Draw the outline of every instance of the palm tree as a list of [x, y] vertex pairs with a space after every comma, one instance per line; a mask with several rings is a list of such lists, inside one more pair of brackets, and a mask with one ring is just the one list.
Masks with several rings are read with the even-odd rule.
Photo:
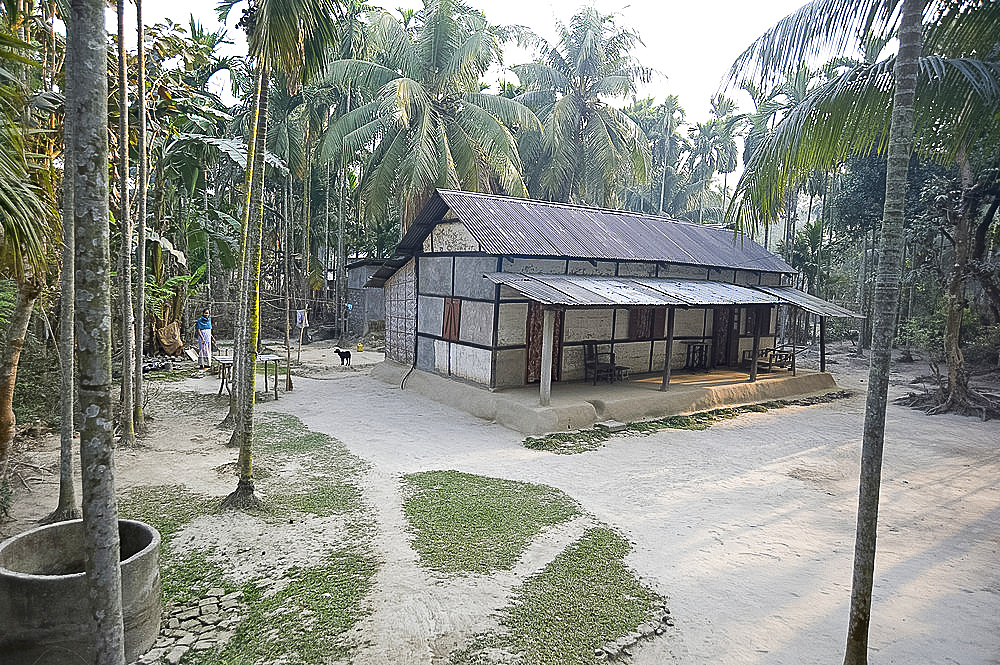
[[540, 128], [537, 118], [524, 105], [511, 99], [482, 93], [482, 77], [490, 65], [499, 62], [501, 45], [507, 31], [489, 25], [482, 14], [458, 0], [425, 0], [424, 7], [405, 22], [386, 12], [370, 13], [372, 60], [342, 59], [332, 63], [327, 83], [344, 92], [351, 90], [368, 100], [344, 113], [330, 128], [323, 140], [323, 157], [342, 156], [346, 161], [358, 153], [372, 151], [361, 182], [365, 222], [373, 226], [386, 219], [399, 219], [403, 230], [437, 186], [527, 196], [514, 132]]
[[679, 131], [685, 114], [676, 95], [668, 95], [662, 104], [654, 105], [652, 98], [640, 99], [624, 110], [642, 130], [649, 140], [651, 148], [651, 181], [648, 187], [636, 184], [626, 190], [624, 207], [631, 210], [675, 217], [687, 211], [687, 200], [679, 208], [676, 200], [678, 178], [684, 163], [683, 154], [690, 151], [690, 141]]
[[[81, 514], [78, 508], [73, 473], [73, 463], [75, 459], [75, 368], [74, 335], [75, 320], [74, 307], [75, 292], [74, 269], [75, 246], [73, 216], [73, 180], [68, 169], [64, 169], [62, 178], [61, 209], [62, 243], [60, 278], [60, 308], [58, 350], [61, 370], [60, 401], [60, 467], [59, 496], [56, 509], [42, 521], [49, 523], [80, 518]], [[75, 93], [72, 50], [67, 47], [64, 62], [64, 110], [72, 105], [72, 97]], [[73, 136], [71, 127], [72, 114], [64, 113], [63, 135]], [[71, 164], [73, 159], [69, 142], [64, 141], [64, 164]]]
[[[270, 72], [273, 67], [282, 69], [293, 86], [315, 75], [325, 64], [326, 48], [332, 33], [330, 5], [326, 0], [257, 0], [250, 2], [239, 23], [247, 32], [249, 51], [257, 67], [253, 121], [247, 156], [247, 179], [241, 243], [241, 260], [234, 354], [234, 389], [236, 393], [236, 422], [230, 445], [239, 448], [239, 480], [236, 490], [223, 500], [223, 507], [252, 509], [261, 506], [254, 492], [252, 453], [255, 371], [259, 331], [260, 265], [263, 211], [263, 185]], [[219, 7], [220, 18], [224, 19], [238, 0], [226, 0]]]
[[137, 134], [138, 160], [137, 170], [138, 182], [136, 273], [136, 298], [134, 314], [135, 324], [135, 363], [133, 377], [133, 425], [141, 434], [145, 429], [145, 418], [143, 408], [143, 380], [142, 367], [144, 352], [145, 318], [146, 248], [146, 225], [148, 182], [148, 161], [146, 128], [147, 122], [145, 46], [145, 31], [143, 23], [142, 0], [136, 0], [137, 50], [137, 70], [138, 130]]
[[[691, 170], [696, 179], [701, 183], [698, 222], [703, 223], [704, 201], [709, 185], [718, 171], [724, 174], [732, 173], [738, 167], [738, 151], [735, 139], [739, 117], [731, 117], [727, 116], [715, 116], [704, 123], [696, 123], [689, 131], [692, 145], [690, 154]], [[725, 204], [725, 187], [723, 193], [723, 207]]]
[[118, 158], [120, 198], [118, 215], [120, 224], [121, 236], [119, 287], [121, 302], [123, 355], [121, 385], [122, 411], [122, 429], [121, 444], [135, 445], [134, 407], [135, 397], [133, 379], [136, 362], [136, 351], [132, 301], [132, 263], [131, 244], [133, 232], [129, 191], [129, 156], [130, 140], [128, 118], [128, 60], [125, 45], [125, 0], [118, 0], [117, 6], [118, 20], [118, 59], [119, 151]]
[[70, 150], [74, 160], [69, 170], [74, 176], [73, 190], [76, 249], [76, 332], [79, 366], [79, 401], [83, 417], [81, 432], [81, 461], [83, 496], [83, 550], [97, 665], [125, 665], [118, 516], [114, 487], [113, 433], [107, 424], [112, 422], [111, 385], [111, 355], [110, 264], [108, 210], [107, 51], [105, 47], [104, 2], [97, 0], [72, 0], [72, 18], [68, 25], [78, 93], [72, 96]]
[[545, 199], [611, 207], [618, 205], [622, 191], [636, 182], [645, 183], [649, 177], [651, 161], [649, 142], [640, 128], [625, 112], [608, 104], [603, 100], [635, 94], [637, 83], [650, 81], [651, 70], [640, 65], [631, 55], [632, 49], [642, 42], [636, 32], [617, 27], [613, 15], [605, 15], [591, 7], [580, 10], [571, 20], [569, 27], [559, 23], [559, 42], [553, 46], [538, 38], [543, 54], [536, 62], [511, 67], [527, 91], [517, 97], [536, 112], [543, 125], [540, 141], [525, 136], [522, 147], [529, 155], [524, 162], [538, 166], [530, 178], [533, 194]]
[[780, 191], [815, 168], [825, 168], [855, 153], [865, 154], [874, 149], [887, 154], [886, 191], [875, 293], [872, 353], [863, 438], [855, 561], [845, 665], [866, 664], [890, 355], [899, 285], [903, 216], [909, 159], [914, 147], [914, 128], [920, 128], [920, 136], [934, 137], [933, 154], [954, 159], [971, 138], [996, 135], [997, 66], [968, 59], [920, 55], [925, 33], [928, 53], [971, 55], [994, 53], [1000, 8], [997, 3], [908, 0], [816, 0], [780, 21], [746, 50], [733, 65], [731, 79], [756, 78], [767, 80], [813, 53], [841, 49], [853, 43], [856, 35], [897, 35], [900, 47], [894, 59], [881, 63], [857, 65], [812, 94], [779, 124], [773, 137], [752, 156], [729, 211], [741, 229], [770, 219], [779, 205]]

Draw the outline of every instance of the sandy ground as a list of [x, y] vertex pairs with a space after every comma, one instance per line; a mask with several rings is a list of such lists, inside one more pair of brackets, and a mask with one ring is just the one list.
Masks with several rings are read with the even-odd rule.
[[[699, 432], [669, 430], [652, 436], [616, 438], [594, 452], [564, 456], [523, 448], [519, 434], [370, 378], [366, 370], [380, 354], [355, 351], [353, 368], [341, 367], [331, 344], [321, 342], [302, 349], [303, 368], [293, 391], [258, 407], [295, 414], [311, 428], [332, 435], [373, 465], [364, 487], [380, 523], [375, 541], [385, 560], [370, 601], [374, 611], [357, 630], [363, 646], [353, 663], [438, 662], [471, 635], [493, 625], [492, 611], [505, 605], [508, 592], [581, 534], [589, 517], [543, 533], [511, 573], [444, 581], [426, 574], [410, 547], [399, 492], [399, 476], [419, 470], [448, 469], [552, 485], [571, 495], [595, 519], [616, 527], [635, 544], [628, 562], [646, 583], [667, 597], [677, 623], [671, 633], [643, 645], [633, 663], [817, 664], [840, 662], [847, 628], [866, 370], [864, 363], [840, 354], [831, 369], [842, 387], [859, 391], [854, 398], [742, 416]], [[888, 411], [870, 661], [876, 663], [1000, 664], [1000, 423], [946, 415], [933, 417], [892, 405]], [[155, 422], [155, 432], [139, 449], [120, 452], [116, 478], [120, 487], [183, 481], [197, 491], [225, 495], [233, 482], [211, 470], [235, 457], [223, 444], [226, 434], [191, 416], [176, 415]], [[55, 505], [56, 478], [40, 476], [18, 503], [6, 533], [23, 531]], [[206, 376], [166, 387], [215, 394], [218, 379]], [[56, 444], [50, 439], [28, 452], [39, 467], [49, 462]], [[889, 395], [905, 393], [907, 376], [924, 368], [903, 365]]]

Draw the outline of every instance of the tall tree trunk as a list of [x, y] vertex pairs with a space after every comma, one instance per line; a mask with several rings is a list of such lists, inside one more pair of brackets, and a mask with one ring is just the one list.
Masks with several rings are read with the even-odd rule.
[[293, 385], [290, 368], [291, 296], [290, 250], [291, 246], [292, 187], [291, 182], [291, 173], [286, 176], [285, 184], [284, 209], [284, 218], [282, 239], [283, 259], [283, 276], [285, 311], [285, 342], [286, 358], [285, 391], [293, 391]]
[[791, 188], [786, 191], [785, 211], [786, 213], [784, 233], [784, 260], [788, 263], [791, 259], [792, 247], [796, 223], [796, 209], [798, 197], [798, 193], [797, 189]]
[[41, 282], [30, 274], [17, 281], [17, 299], [12, 314], [3, 350], [0, 354], [0, 483], [6, 482], [11, 450], [16, 431], [16, 419], [13, 409], [13, 394], [15, 389], [19, 359], [25, 342], [34, 303], [41, 291]]
[[117, 503], [115, 498], [111, 393], [111, 344], [110, 270], [108, 208], [107, 55], [105, 46], [104, 3], [96, 0], [72, 0], [72, 19], [68, 28], [78, 33], [73, 42], [79, 94], [73, 96], [73, 162], [76, 247], [76, 336], [79, 350], [80, 404], [84, 417], [81, 436], [81, 463], [83, 486], [83, 539], [84, 563], [93, 628], [96, 665], [124, 665], [124, 634], [121, 595], [121, 577]]
[[121, 272], [118, 277], [119, 282], [122, 322], [122, 381], [121, 385], [122, 425], [121, 445], [135, 445], [133, 373], [135, 369], [135, 335], [132, 302], [132, 265], [131, 242], [133, 230], [130, 212], [129, 189], [129, 149], [127, 53], [125, 47], [125, 27], [124, 14], [125, 0], [118, 0], [118, 68], [119, 104], [119, 167], [120, 189], [119, 219], [122, 237], [121, 242]]
[[985, 215], [979, 220], [975, 230], [973, 246], [971, 250], [970, 261], [972, 273], [989, 299], [989, 306], [993, 313], [994, 320], [1000, 320], [1000, 275], [993, 264], [987, 259], [992, 252], [991, 244], [996, 244], [988, 242], [988, 233], [1000, 207], [1000, 195], [994, 195]]
[[346, 251], [345, 242], [346, 220], [345, 204], [348, 199], [347, 189], [348, 185], [347, 172], [348, 166], [345, 160], [340, 171], [340, 182], [338, 202], [338, 225], [336, 263], [336, 279], [335, 283], [336, 293], [336, 303], [338, 315], [339, 335], [343, 335], [347, 327], [346, 314]]
[[866, 316], [861, 322], [858, 338], [857, 351], [858, 357], [863, 357], [863, 352], [868, 333], [868, 328], [870, 319], [868, 315], [867, 302], [868, 252], [868, 235], [866, 230], [862, 235], [862, 243], [860, 263], [858, 275], [858, 284], [857, 295], [859, 308]]
[[329, 222], [330, 212], [330, 199], [331, 177], [330, 161], [327, 160], [325, 166], [324, 197], [324, 255], [322, 263], [323, 271], [323, 276], [324, 300], [328, 305], [329, 287], [328, 281], [330, 256], [331, 254], [329, 245], [330, 239], [330, 226]]
[[[307, 137], [306, 152], [307, 156], [304, 182], [303, 186], [304, 212], [303, 252], [302, 307], [308, 317], [310, 290], [311, 292], [310, 277], [311, 233], [311, 219], [312, 157], [308, 145], [308, 135]], [[305, 326], [300, 327], [299, 345], [297, 357], [297, 361], [301, 361], [301, 348], [305, 331]]]
[[214, 305], [212, 281], [212, 236], [208, 224], [208, 196], [207, 187], [208, 171], [204, 168], [202, 172], [204, 180], [202, 192], [203, 213], [205, 222], [204, 224], [206, 236], [206, 281], [208, 305], [211, 309]]
[[[58, 342], [61, 374], [60, 383], [60, 467], [59, 497], [56, 509], [42, 521], [49, 523], [79, 518], [73, 472], [73, 464], [75, 424], [75, 364], [74, 343], [75, 303], [74, 264], [75, 250], [74, 227], [73, 179], [71, 168], [64, 168], [62, 183], [62, 263], [60, 277], [60, 325]], [[75, 49], [68, 42], [65, 66], [65, 107], [71, 109], [76, 91], [72, 54]], [[64, 119], [64, 136], [73, 137], [72, 114], [67, 112]], [[64, 165], [73, 164], [71, 141], [66, 140], [64, 151]], [[75, 35], [75, 31], [69, 31], [67, 42]]]
[[857, 527], [849, 621], [844, 661], [845, 665], [867, 664], [867, 658], [876, 547], [878, 512], [894, 314], [899, 292], [899, 274], [909, 157], [912, 149], [914, 128], [914, 101], [921, 43], [921, 17], [925, 0], [903, 0], [898, 36], [900, 43], [894, 68], [895, 86], [888, 145], [886, 191], [875, 293], [873, 336], [862, 446]]
[[139, 103], [138, 116], [138, 191], [136, 273], [135, 338], [135, 357], [133, 415], [133, 424], [140, 434], [145, 432], [145, 421], [143, 409], [143, 378], [142, 369], [144, 354], [145, 316], [146, 246], [146, 226], [148, 182], [148, 160], [146, 130], [147, 111], [145, 89], [145, 57], [142, 0], [135, 0], [137, 29], [137, 98]]
[[239, 447], [238, 469], [239, 477], [237, 489], [223, 500], [222, 508], [255, 509], [261, 505], [255, 494], [252, 461], [253, 422], [255, 391], [255, 366], [259, 336], [260, 269], [263, 208], [263, 183], [267, 122], [269, 71], [262, 62], [259, 67], [252, 139], [248, 152], [247, 204], [243, 216], [244, 221], [241, 275], [241, 284], [245, 290], [241, 291], [238, 307], [240, 327], [237, 331], [234, 358], [235, 381], [234, 390], [237, 395], [236, 425], [229, 446]]
[[973, 184], [973, 178], [965, 147], [961, 146], [956, 161], [959, 167], [961, 186], [961, 195], [954, 233], [954, 261], [948, 281], [947, 298], [947, 310], [944, 340], [948, 379], [947, 395], [942, 405], [932, 411], [938, 413], [965, 406], [970, 403], [969, 378], [960, 344], [960, 332], [965, 307], [964, 284], [967, 273], [970, 244], [971, 218], [975, 207], [970, 201], [970, 195]]

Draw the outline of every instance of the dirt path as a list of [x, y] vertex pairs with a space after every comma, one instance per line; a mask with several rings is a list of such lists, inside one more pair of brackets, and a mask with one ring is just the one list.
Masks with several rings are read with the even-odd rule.
[[[314, 345], [302, 353], [312, 378], [296, 377], [294, 391], [259, 408], [296, 414], [309, 428], [332, 435], [373, 466], [366, 478], [366, 497], [378, 514], [376, 544], [386, 561], [369, 601], [374, 611], [353, 635], [362, 646], [354, 663], [436, 662], [470, 635], [492, 625], [491, 612], [504, 604], [510, 589], [557, 554], [585, 526], [580, 520], [540, 536], [512, 573], [457, 583], [436, 578], [417, 564], [401, 509], [400, 476], [417, 471], [447, 469], [556, 486], [578, 501], [589, 514], [623, 532], [635, 546], [628, 561], [647, 584], [668, 597], [677, 625], [673, 632], [642, 647], [634, 663], [818, 664], [840, 661], [846, 629], [853, 549], [865, 366], [844, 358], [832, 368], [842, 387], [860, 391], [857, 397], [811, 407], [792, 407], [721, 422], [701, 432], [670, 430], [646, 437], [617, 438], [594, 452], [563, 456], [522, 448], [519, 434], [371, 379], [364, 368], [377, 354], [355, 354], [353, 369], [340, 367], [330, 348]], [[1000, 664], [1000, 423], [948, 416], [929, 418], [903, 407], [889, 406], [871, 643], [873, 663]], [[163, 424], [145, 448], [118, 456], [119, 486], [179, 477], [197, 490], [222, 496], [231, 489], [231, 481], [206, 472], [234, 455], [221, 445], [225, 437], [190, 413]], [[13, 531], [23, 530], [53, 506], [55, 485], [49, 481], [17, 504]], [[189, 379], [175, 387], [214, 395], [214, 379]]]
[[[813, 407], [793, 407], [720, 423], [703, 432], [669, 431], [652, 436], [616, 439], [591, 454], [560, 456], [524, 449], [517, 434], [441, 405], [362, 377], [326, 382], [301, 381], [295, 392], [279, 400], [274, 407], [298, 415], [312, 428], [331, 434], [383, 472], [398, 474], [434, 469], [448, 469], [553, 485], [577, 499], [590, 514], [624, 531], [636, 547], [629, 561], [644, 580], [669, 598], [678, 623], [676, 636], [646, 645], [638, 654], [635, 663], [828, 663], [840, 660], [846, 630], [854, 535], [863, 395]], [[889, 406], [872, 638], [872, 662], [996, 663], [1000, 648], [1000, 535], [1000, 423], [950, 416], [929, 418], [908, 409]], [[854, 361], [838, 368], [842, 387], [864, 390], [865, 368]], [[439, 626], [449, 626], [460, 606], [440, 608]], [[390, 531], [405, 526], [383, 523]]]

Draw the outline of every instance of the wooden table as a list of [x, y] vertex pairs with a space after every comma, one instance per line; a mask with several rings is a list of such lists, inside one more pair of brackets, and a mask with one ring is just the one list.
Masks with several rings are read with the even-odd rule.
[[[265, 394], [270, 392], [268, 377], [268, 363], [273, 364], [274, 368], [274, 379], [273, 386], [274, 398], [278, 400], [278, 364], [281, 356], [273, 354], [261, 354], [257, 356], [257, 362], [261, 362], [264, 364]], [[224, 389], [231, 392], [231, 376], [233, 361], [233, 356], [214, 356], [214, 360], [218, 362], [220, 366], [220, 386], [218, 394], [221, 395]]]

